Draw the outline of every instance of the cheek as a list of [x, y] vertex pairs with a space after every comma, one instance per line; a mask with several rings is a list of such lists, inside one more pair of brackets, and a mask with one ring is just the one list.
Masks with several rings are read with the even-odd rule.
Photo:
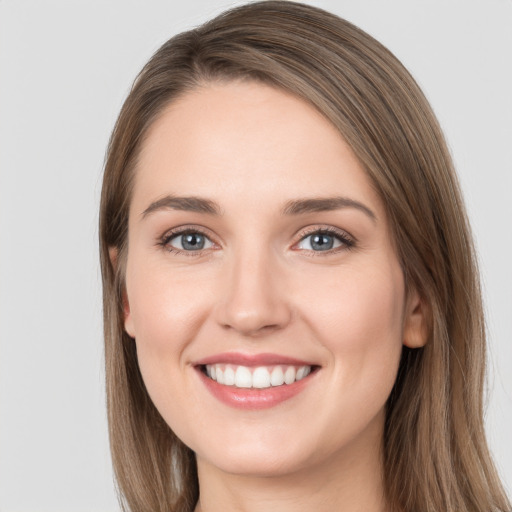
[[148, 264], [147, 258], [144, 263], [134, 257], [127, 269], [127, 291], [132, 319], [134, 325], [138, 364], [148, 393], [152, 401], [164, 419], [176, 432], [187, 433], [191, 422], [197, 422], [189, 413], [194, 410], [193, 397], [184, 392], [191, 383], [185, 355], [187, 348], [196, 337], [209, 309], [210, 295], [192, 276], [169, 270], [168, 266], [160, 264]]
[[[139, 266], [143, 271], [138, 272], [134, 270], [127, 275], [127, 290], [132, 320], [138, 345], [146, 350], [150, 350], [157, 356], [164, 357], [171, 352], [179, 352], [183, 346], [193, 339], [204, 318], [207, 314], [211, 300], [208, 291], [198, 285], [195, 279], [186, 273], [172, 271], [164, 265], [155, 264], [151, 266]], [[136, 260], [131, 267], [137, 267]]]
[[[401, 331], [404, 302], [404, 284], [401, 270], [395, 265], [386, 262], [380, 264], [362, 265], [341, 270], [335, 268], [332, 273], [321, 276], [314, 275], [311, 280], [301, 279], [302, 291], [299, 296], [303, 298], [302, 310], [310, 321], [325, 332], [331, 332], [341, 339], [350, 339], [365, 344], [382, 339], [387, 333], [394, 334]], [[312, 294], [310, 290], [318, 290]]]
[[325, 293], [309, 302], [309, 308], [304, 308], [305, 316], [324, 346], [331, 354], [331, 365], [338, 378], [347, 386], [356, 386], [364, 395], [364, 390], [371, 396], [379, 395], [375, 390], [379, 387], [390, 391], [395, 380], [402, 347], [402, 340], [404, 296], [404, 285], [401, 270], [394, 264], [374, 265], [347, 270], [342, 277], [333, 276], [323, 288]]
[[139, 366], [147, 389], [154, 403], [164, 416], [173, 415], [173, 409], [182, 405], [179, 399], [181, 392], [172, 392], [183, 387], [182, 379], [187, 378], [185, 352], [191, 341], [195, 339], [209, 308], [210, 296], [207, 290], [199, 287], [196, 280], [182, 273], [170, 270], [168, 265], [141, 260], [135, 253], [128, 262], [126, 283], [131, 319], [133, 325]]
[[325, 287], [321, 298], [310, 300], [309, 312], [304, 315], [318, 340], [329, 353], [327, 371], [331, 378], [326, 379], [325, 396], [330, 397], [331, 407], [319, 408], [317, 412], [319, 424], [328, 425], [326, 435], [341, 446], [371, 425], [381, 425], [385, 405], [395, 382], [402, 348], [402, 321], [404, 296], [402, 272], [386, 264], [381, 266], [367, 266], [361, 272], [356, 269], [343, 273], [343, 279], [330, 280], [331, 284]]

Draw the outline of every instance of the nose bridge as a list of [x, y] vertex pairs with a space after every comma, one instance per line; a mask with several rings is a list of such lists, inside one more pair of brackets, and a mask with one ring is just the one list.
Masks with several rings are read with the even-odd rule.
[[283, 277], [280, 271], [278, 258], [266, 244], [257, 243], [251, 242], [234, 248], [226, 263], [223, 296], [219, 304], [218, 321], [223, 327], [232, 329], [246, 336], [254, 336], [270, 330], [276, 330], [284, 327], [290, 321], [291, 313], [283, 284]]

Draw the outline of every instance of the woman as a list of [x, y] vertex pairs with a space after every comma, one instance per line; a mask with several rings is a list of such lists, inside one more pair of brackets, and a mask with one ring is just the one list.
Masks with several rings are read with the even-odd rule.
[[179, 35], [164, 44], [140, 73], [123, 107], [110, 142], [103, 184], [100, 225], [110, 437], [115, 470], [124, 504], [132, 511], [298, 510], [433, 511], [510, 510], [486, 447], [482, 418], [485, 341], [479, 285], [472, 242], [455, 174], [438, 124], [418, 86], [393, 55], [371, 37], [345, 21], [316, 8], [290, 2], [269, 1], [233, 9], [197, 29]]

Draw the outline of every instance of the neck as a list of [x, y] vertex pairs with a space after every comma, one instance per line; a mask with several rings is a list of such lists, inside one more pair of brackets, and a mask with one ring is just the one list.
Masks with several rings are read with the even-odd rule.
[[373, 436], [372, 442], [368, 443], [368, 437], [364, 446], [354, 446], [346, 447], [320, 464], [306, 466], [292, 473], [262, 476], [233, 474], [227, 473], [197, 457], [200, 497], [195, 512], [311, 512], [331, 512], [335, 510], [341, 512], [386, 512], [382, 474], [382, 452], [381, 448], [382, 430], [377, 435]]

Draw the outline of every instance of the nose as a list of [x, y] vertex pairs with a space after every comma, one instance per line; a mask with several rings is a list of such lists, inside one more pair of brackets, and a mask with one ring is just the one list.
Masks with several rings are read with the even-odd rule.
[[222, 294], [216, 308], [217, 322], [225, 329], [229, 329], [247, 337], [257, 337], [267, 333], [282, 329], [291, 321], [292, 311], [285, 285], [285, 279], [277, 261], [268, 254], [252, 254], [234, 256], [233, 261], [224, 269], [223, 278]]

